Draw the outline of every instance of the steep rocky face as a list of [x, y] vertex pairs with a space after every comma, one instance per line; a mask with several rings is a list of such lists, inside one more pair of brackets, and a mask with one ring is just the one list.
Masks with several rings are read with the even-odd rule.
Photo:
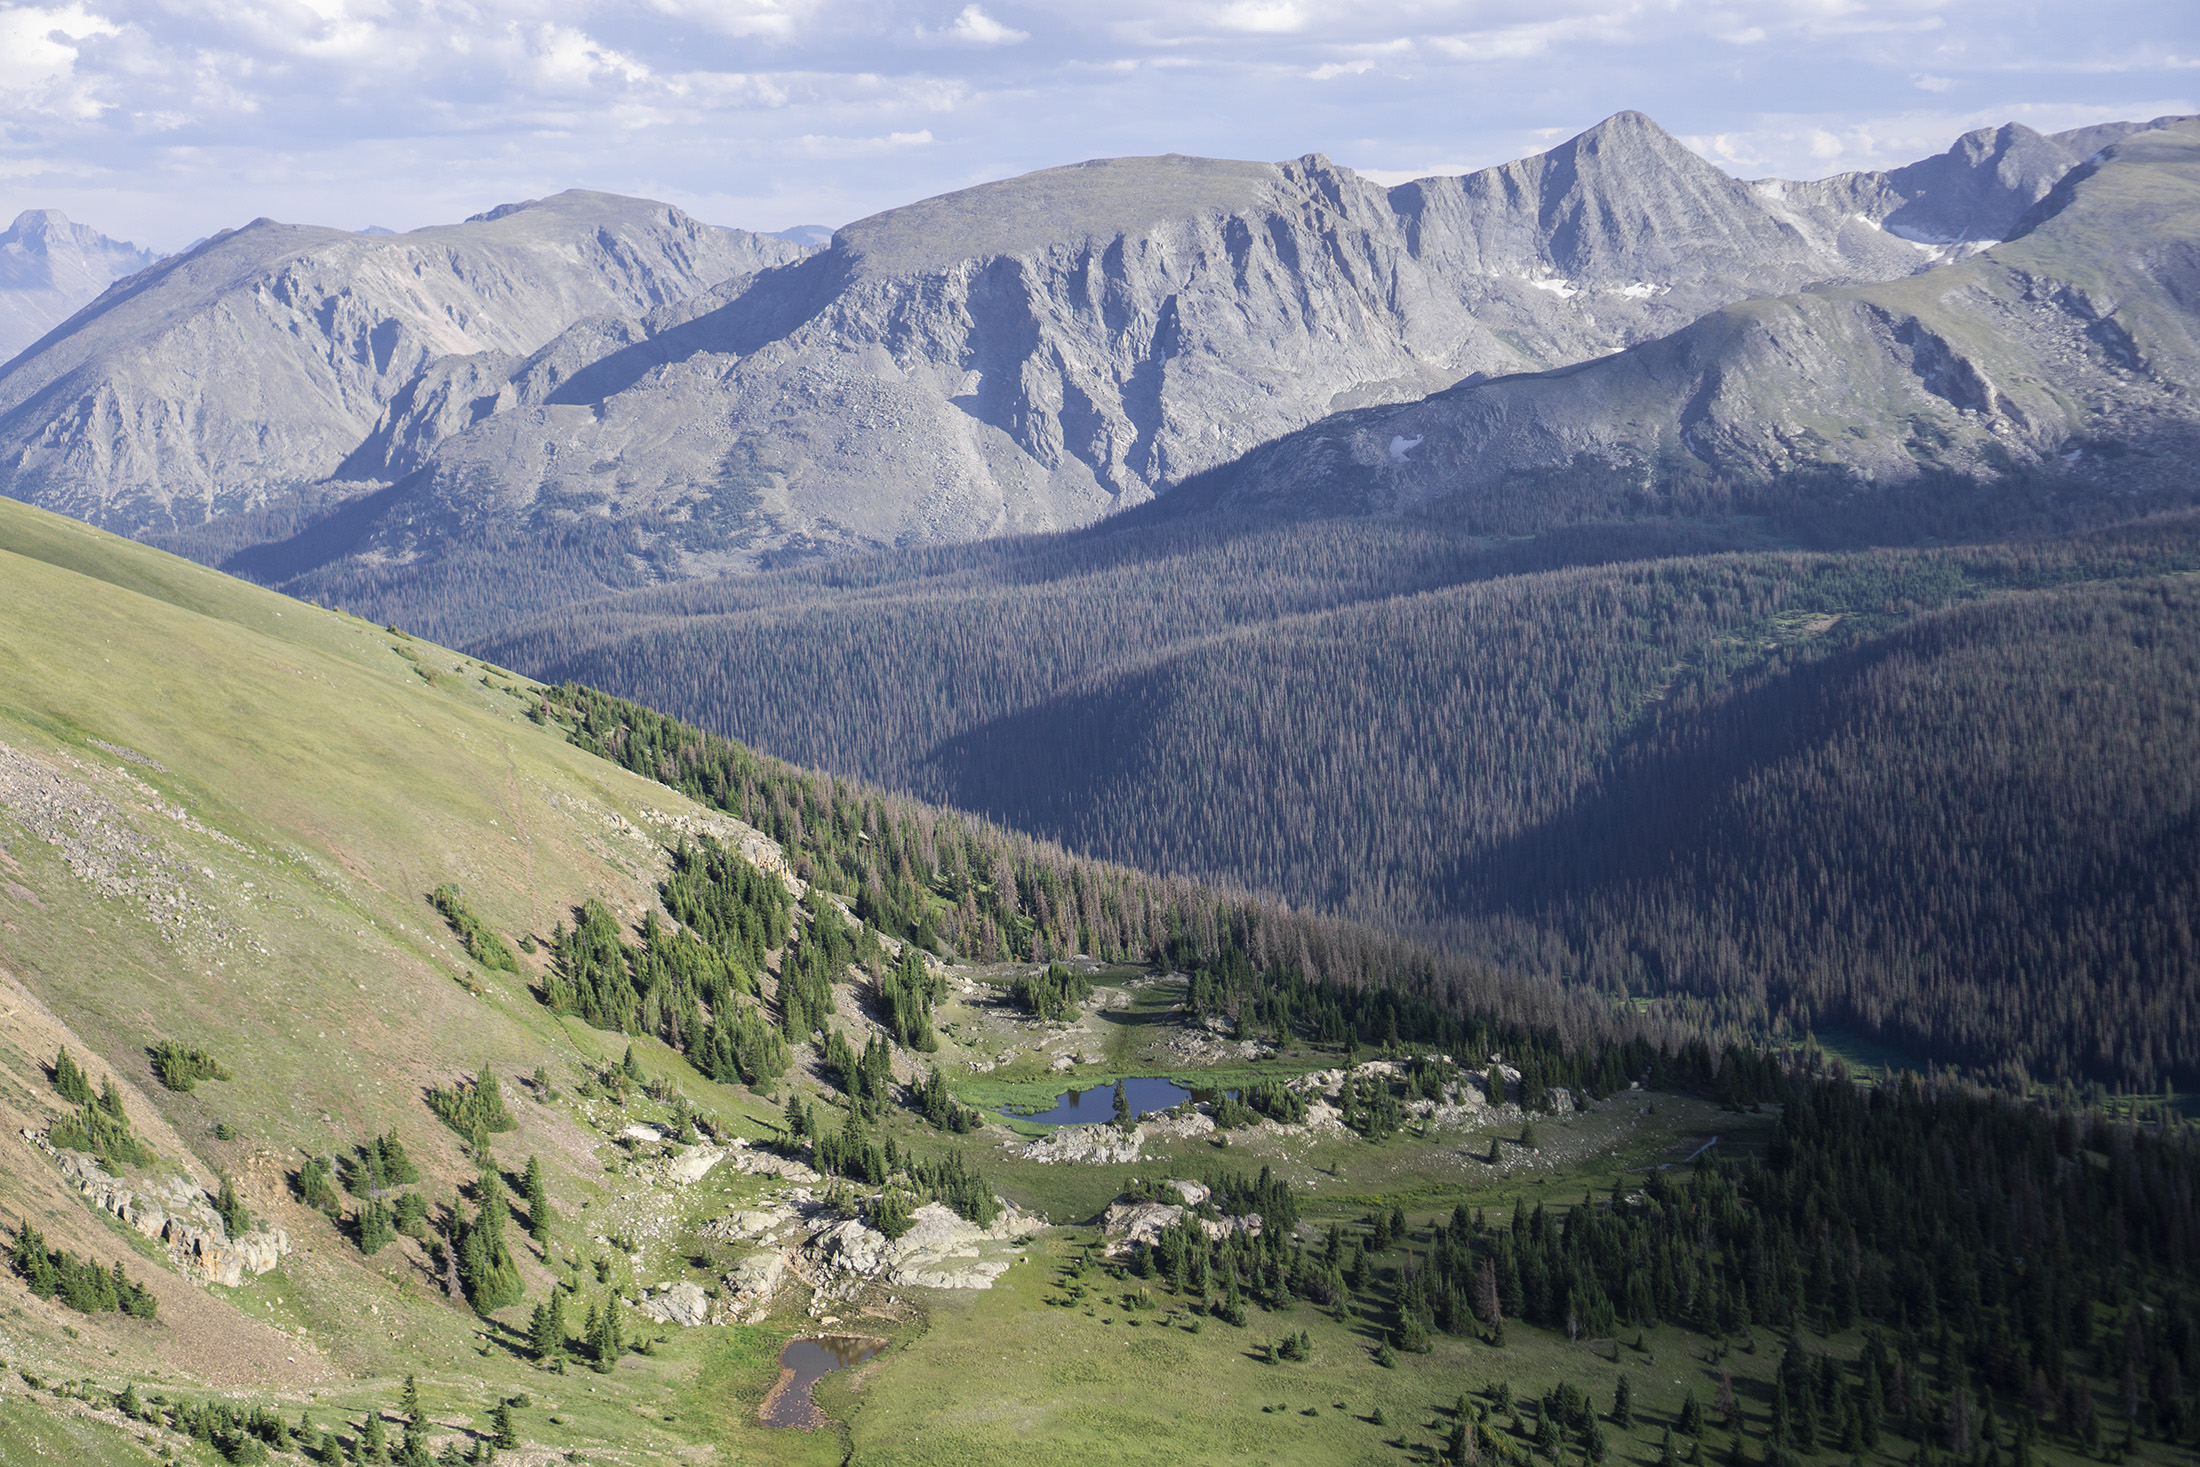
[[158, 256], [129, 243], [111, 239], [55, 210], [25, 210], [0, 237], [0, 363], [14, 358], [97, 296], [112, 282], [152, 266]]
[[1548, 493], [1561, 474], [1655, 497], [1716, 479], [1745, 486], [1812, 471], [1870, 482], [1900, 482], [1931, 470], [1991, 478], [2034, 467], [2136, 487], [2182, 474], [2200, 434], [2200, 325], [2190, 304], [2200, 297], [2200, 121], [2134, 133], [2059, 180], [2011, 241], [1926, 275], [1870, 287], [1822, 289], [1726, 307], [1664, 339], [1573, 369], [1457, 388], [1405, 407], [1343, 414], [1264, 449], [1192, 497], [1324, 512], [1384, 511], [1446, 501], [1469, 518], [1502, 520], [1520, 496]]
[[1318, 156], [1272, 165], [1177, 157], [1102, 160], [992, 184], [890, 211], [839, 230], [828, 252], [633, 323], [584, 323], [527, 359], [444, 362], [400, 395], [345, 473], [404, 485], [360, 547], [397, 560], [433, 554], [448, 537], [604, 515], [654, 527], [672, 575], [751, 564], [772, 554], [1078, 526], [1346, 406], [1410, 399], [1460, 381], [1579, 363], [1667, 333], [1734, 299], [1916, 272], [1931, 256], [1842, 210], [1768, 201], [1694, 155], [1639, 114], [1626, 113], [1541, 156], [1475, 174], [1384, 189]]
[[137, 534], [252, 508], [274, 494], [328, 476], [375, 425], [392, 394], [440, 358], [486, 352], [527, 353], [583, 315], [632, 315], [689, 296], [730, 276], [799, 257], [799, 245], [703, 225], [664, 205], [576, 191], [542, 201], [504, 207], [459, 225], [377, 237], [262, 220], [219, 236], [107, 291], [43, 346], [0, 369], [0, 492]]
[[1849, 212], [1901, 238], [1956, 256], [2012, 238], [2027, 211], [2039, 203], [2065, 174], [2106, 147], [2138, 131], [2168, 128], [2196, 119], [2170, 116], [2143, 123], [2111, 123], [2046, 136], [2015, 122], [1967, 133], [1943, 154], [1886, 172], [1847, 173], [1807, 183], [1768, 179], [1755, 186], [1768, 197], [1813, 208]]

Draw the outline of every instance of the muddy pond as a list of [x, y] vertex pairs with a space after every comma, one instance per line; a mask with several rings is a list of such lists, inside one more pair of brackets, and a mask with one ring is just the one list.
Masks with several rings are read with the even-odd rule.
[[778, 1382], [763, 1404], [761, 1415], [766, 1427], [809, 1428], [824, 1424], [824, 1418], [812, 1399], [815, 1383], [832, 1372], [866, 1362], [885, 1348], [885, 1340], [851, 1336], [824, 1336], [791, 1340], [778, 1356], [782, 1371]]
[[[1082, 1089], [1063, 1090], [1050, 1110], [1025, 1112], [1012, 1107], [1002, 1109], [1000, 1115], [1041, 1125], [1061, 1125], [1103, 1123], [1114, 1120], [1114, 1087], [1113, 1083]], [[1213, 1102], [1223, 1092], [1189, 1089], [1161, 1077], [1132, 1077], [1122, 1080], [1129, 1109], [1134, 1118], [1170, 1108], [1185, 1101]]]

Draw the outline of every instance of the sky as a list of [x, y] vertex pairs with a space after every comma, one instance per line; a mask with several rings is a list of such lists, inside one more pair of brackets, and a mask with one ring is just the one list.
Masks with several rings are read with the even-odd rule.
[[1320, 152], [1384, 181], [1465, 171], [1541, 151], [1619, 110], [1637, 108], [1738, 177], [1809, 177], [1896, 164], [1945, 149], [1964, 130], [2015, 120], [2042, 130], [2200, 110], [2200, 7], [2189, 0], [1705, 0], [1113, 0], [1109, 3], [937, 0], [88, 0], [18, 6], [0, 2], [0, 222], [26, 207], [56, 208], [111, 235], [165, 251], [263, 215], [294, 222], [407, 229], [578, 186], [667, 200], [710, 222], [760, 229], [839, 224], [915, 198], [1088, 157], [1172, 152], [1273, 160]]

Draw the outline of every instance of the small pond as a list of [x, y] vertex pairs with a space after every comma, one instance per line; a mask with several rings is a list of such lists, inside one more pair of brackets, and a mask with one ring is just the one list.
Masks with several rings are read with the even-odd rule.
[[[1041, 1125], [1105, 1123], [1114, 1120], [1114, 1084], [1110, 1083], [1089, 1088], [1064, 1090], [1049, 1110], [1025, 1114], [1012, 1107], [1001, 1110], [1000, 1115]], [[1212, 1103], [1219, 1092], [1187, 1089], [1164, 1077], [1129, 1077], [1122, 1081], [1133, 1118], [1168, 1109], [1187, 1100]]]
[[780, 1354], [781, 1378], [763, 1404], [762, 1419], [766, 1427], [809, 1428], [824, 1423], [811, 1395], [816, 1382], [829, 1373], [867, 1361], [884, 1349], [885, 1340], [847, 1336], [801, 1338], [789, 1342]]

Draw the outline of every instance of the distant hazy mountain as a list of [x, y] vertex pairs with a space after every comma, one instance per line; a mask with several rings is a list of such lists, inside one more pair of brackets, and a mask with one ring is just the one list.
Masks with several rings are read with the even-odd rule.
[[729, 278], [800, 257], [801, 248], [761, 236], [706, 226], [665, 205], [576, 191], [541, 201], [503, 206], [460, 225], [378, 236], [264, 220], [219, 235], [108, 291], [38, 349], [0, 369], [0, 492], [131, 533], [158, 531], [252, 509], [274, 496], [328, 476], [371, 430], [393, 394], [439, 358], [485, 352], [529, 352], [582, 316], [626, 316], [678, 301]]
[[806, 247], [822, 247], [830, 244], [834, 230], [827, 226], [810, 224], [770, 232], [771, 237]]
[[2043, 468], [2070, 480], [2136, 490], [2189, 480], [2190, 451], [2200, 443], [2200, 153], [2200, 121], [2183, 120], [2127, 135], [2063, 176], [2019, 218], [1962, 196], [1938, 219], [1952, 228], [1974, 220], [2010, 241], [1924, 276], [1863, 287], [1823, 288], [1721, 308], [1666, 338], [1572, 369], [1458, 387], [1409, 406], [1345, 413], [1268, 446], [1182, 500], [1326, 511], [1393, 510], [1438, 504], [1473, 523], [1561, 517], [1550, 501], [1574, 501], [1583, 513], [1609, 512], [1609, 497], [1683, 496], [1813, 474], [1856, 485], [1897, 483], [1930, 471], [1987, 480]]
[[53, 210], [25, 210], [0, 237], [0, 363], [14, 357], [71, 316], [114, 281], [133, 274], [154, 263], [157, 256], [130, 243], [114, 240]]
[[1852, 210], [1902, 238], [1927, 246], [1980, 248], [2009, 238], [2027, 212], [2070, 170], [2133, 132], [2167, 127], [2192, 119], [2165, 116], [2147, 123], [2117, 122], [2046, 136], [2015, 122], [1966, 134], [1944, 154], [1886, 172], [1852, 172], [1813, 182], [1763, 181], [1757, 187], [1775, 196], [1815, 206]]

